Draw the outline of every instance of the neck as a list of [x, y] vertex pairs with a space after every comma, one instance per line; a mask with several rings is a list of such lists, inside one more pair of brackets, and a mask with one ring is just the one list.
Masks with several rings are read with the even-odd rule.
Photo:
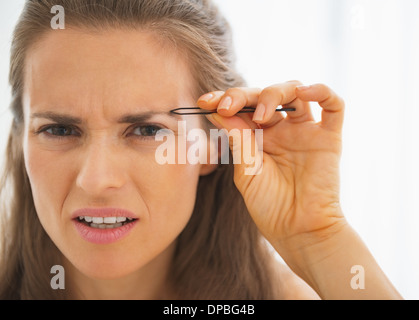
[[88, 277], [75, 268], [67, 259], [64, 259], [64, 267], [68, 276], [66, 276], [67, 282], [66, 287], [69, 291], [69, 299], [97, 300], [149, 300], [170, 299], [171, 295], [171, 291], [168, 285], [168, 275], [175, 247], [175, 242], [163, 252], [153, 260], [138, 270], [121, 278], [113, 279], [95, 279]]

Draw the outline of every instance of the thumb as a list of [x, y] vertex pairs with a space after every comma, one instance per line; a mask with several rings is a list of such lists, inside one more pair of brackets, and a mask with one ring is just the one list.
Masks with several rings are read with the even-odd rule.
[[263, 166], [263, 129], [257, 129], [253, 130], [245, 120], [237, 116], [228, 117], [224, 117], [218, 114], [212, 114], [206, 116], [208, 120], [216, 126], [216, 127], [225, 131], [233, 158], [234, 168], [234, 180], [239, 190], [251, 181], [253, 176], [261, 174]]

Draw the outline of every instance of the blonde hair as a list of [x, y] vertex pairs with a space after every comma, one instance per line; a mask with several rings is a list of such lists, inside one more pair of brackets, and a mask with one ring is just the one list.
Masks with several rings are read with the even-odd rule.
[[[61, 299], [66, 297], [66, 290], [52, 290], [50, 286], [50, 267], [61, 263], [61, 254], [40, 224], [33, 202], [31, 188], [25, 169], [22, 146], [22, 136], [23, 120], [22, 99], [25, 59], [29, 48], [50, 30], [51, 6], [58, 5], [64, 6], [66, 27], [100, 31], [112, 28], [132, 28], [150, 31], [177, 50], [186, 54], [196, 83], [196, 97], [207, 92], [245, 85], [244, 80], [235, 70], [231, 36], [229, 25], [212, 2], [207, 0], [39, 0], [26, 2], [14, 32], [11, 53], [9, 80], [12, 88], [12, 104], [13, 122], [8, 142], [6, 163], [0, 191], [3, 207], [2, 218], [0, 274], [0, 299]], [[210, 175], [200, 177], [194, 211], [189, 222], [178, 238], [176, 252], [171, 266], [170, 281], [179, 299], [272, 299], [274, 290], [271, 280], [270, 255], [266, 245], [249, 215], [243, 200], [233, 181], [233, 165], [222, 165]], [[211, 126], [206, 122], [207, 129]]]

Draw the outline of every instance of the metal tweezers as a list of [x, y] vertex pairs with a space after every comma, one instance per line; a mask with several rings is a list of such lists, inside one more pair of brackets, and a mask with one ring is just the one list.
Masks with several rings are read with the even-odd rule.
[[[212, 111], [206, 110], [196, 107], [190, 107], [186, 108], [179, 108], [171, 110], [169, 111], [172, 113], [180, 115], [201, 115], [217, 113], [217, 110]], [[244, 108], [237, 112], [238, 113], [254, 113], [256, 109], [253, 107], [242, 107]], [[296, 109], [294, 108], [282, 108], [280, 109], [276, 109], [275, 112], [281, 112], [279, 111], [289, 112], [296, 111]], [[188, 112], [187, 110], [199, 110], [201, 111], [192, 112]], [[180, 111], [182, 110], [186, 110], [187, 111]]]

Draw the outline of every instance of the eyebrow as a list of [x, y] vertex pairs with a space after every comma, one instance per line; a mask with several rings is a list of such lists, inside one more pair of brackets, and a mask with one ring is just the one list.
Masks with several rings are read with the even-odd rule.
[[[50, 111], [44, 112], [39, 112], [31, 114], [31, 119], [41, 118], [46, 119], [65, 125], [69, 125], [80, 124], [83, 122], [81, 118], [76, 117], [64, 114], [54, 112]], [[172, 113], [169, 111], [163, 112], [149, 111], [140, 113], [123, 115], [119, 120], [118, 118], [118, 123], [135, 123], [144, 122], [156, 115], [161, 115], [168, 116], [175, 119], [180, 120], [180, 116]]]

